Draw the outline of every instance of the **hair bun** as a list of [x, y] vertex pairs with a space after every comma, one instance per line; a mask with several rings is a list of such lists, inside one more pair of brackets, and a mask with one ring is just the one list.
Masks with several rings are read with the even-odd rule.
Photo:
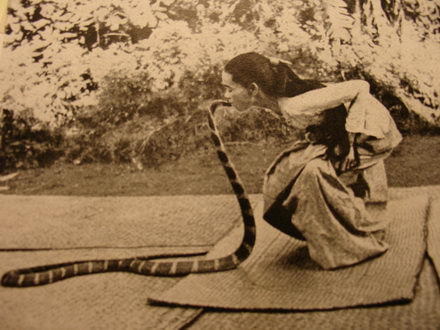
[[271, 62], [274, 73], [274, 92], [278, 95], [286, 95], [286, 91], [288, 84], [291, 80], [291, 70], [286, 61], [282, 61], [280, 60], [277, 64], [273, 64], [272, 60]]

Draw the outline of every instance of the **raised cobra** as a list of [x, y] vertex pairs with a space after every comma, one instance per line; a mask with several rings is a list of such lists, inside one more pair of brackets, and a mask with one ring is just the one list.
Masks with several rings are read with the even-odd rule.
[[[154, 276], [181, 276], [193, 273], [203, 273], [223, 271], [233, 269], [249, 257], [255, 244], [256, 231], [253, 210], [242, 183], [233, 165], [230, 161], [218, 132], [214, 119], [214, 114], [218, 106], [232, 106], [226, 101], [214, 101], [209, 108], [208, 122], [211, 132], [211, 137], [219, 159], [230, 182], [240, 207], [244, 226], [243, 238], [240, 245], [233, 253], [223, 257], [211, 259], [181, 260], [174, 261], [156, 260], [150, 260], [153, 258], [139, 257], [120, 259], [79, 261], [13, 270], [5, 273], [0, 281], [3, 286], [14, 287], [25, 287], [43, 285], [76, 276], [106, 272], [126, 272]], [[158, 257], [170, 257], [164, 255]]]

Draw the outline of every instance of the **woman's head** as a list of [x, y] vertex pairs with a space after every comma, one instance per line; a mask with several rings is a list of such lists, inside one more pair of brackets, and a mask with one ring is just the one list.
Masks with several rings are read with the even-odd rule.
[[230, 99], [234, 106], [241, 110], [246, 108], [261, 101], [268, 100], [275, 100], [281, 97], [291, 97], [315, 88], [311, 86], [308, 82], [301, 79], [291, 70], [287, 64], [281, 61], [277, 63], [273, 63], [269, 58], [254, 52], [237, 55], [226, 64], [222, 77], [223, 84], [226, 88], [226, 97]]
[[225, 95], [234, 105], [238, 110], [245, 110], [250, 106], [255, 104], [264, 97], [273, 97], [277, 94], [276, 89], [276, 85], [277, 81], [273, 66], [268, 58], [254, 52], [239, 55], [232, 59], [226, 64], [222, 77], [222, 82], [226, 89]]
[[275, 71], [274, 73], [274, 68], [269, 59], [257, 53], [252, 52], [242, 54], [235, 57], [228, 62], [225, 67], [225, 72], [231, 75], [233, 81], [248, 89], [250, 89], [252, 84], [256, 84], [264, 92], [269, 95], [273, 95], [276, 94], [276, 85], [277, 81]]

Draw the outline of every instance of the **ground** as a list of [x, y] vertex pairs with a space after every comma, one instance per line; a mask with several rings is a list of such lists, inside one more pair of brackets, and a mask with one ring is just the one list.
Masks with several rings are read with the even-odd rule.
[[[7, 183], [10, 188], [2, 193], [9, 194], [40, 195], [124, 196], [180, 195], [191, 194], [216, 194], [231, 193], [229, 184], [212, 150], [208, 150], [184, 157], [176, 161], [163, 164], [156, 168], [139, 170], [132, 164], [91, 164], [75, 165], [64, 162], [59, 162], [48, 168], [44, 168], [20, 171], [19, 176]], [[397, 187], [404, 187], [440, 184], [440, 167], [438, 161], [440, 154], [440, 136], [407, 136], [386, 161], [389, 185]], [[253, 144], [247, 143], [243, 144], [228, 145], [228, 149], [249, 193], [260, 193], [264, 171], [274, 158], [286, 145], [270, 143]]]

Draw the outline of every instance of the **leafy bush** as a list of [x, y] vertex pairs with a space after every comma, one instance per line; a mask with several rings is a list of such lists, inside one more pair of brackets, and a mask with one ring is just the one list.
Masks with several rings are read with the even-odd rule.
[[0, 132], [0, 173], [18, 169], [46, 166], [51, 163], [62, 154], [61, 148], [62, 140], [61, 132], [50, 129], [40, 121], [30, 116], [26, 116], [23, 112], [15, 116], [13, 110], [3, 109], [3, 114], [1, 119]]
[[[0, 84], [7, 87], [0, 97], [4, 105], [19, 111], [33, 110], [35, 115], [46, 120], [59, 123], [73, 118], [81, 108], [98, 105], [98, 95], [110, 71], [124, 67], [126, 77], [145, 73], [146, 80], [144, 86], [154, 93], [161, 93], [181, 83], [188, 71], [195, 76], [203, 75], [207, 67], [218, 65], [240, 52], [253, 50], [291, 60], [300, 71], [309, 77], [325, 79], [331, 74], [343, 80], [343, 71], [360, 66], [376, 80], [390, 87], [393, 94], [401, 99], [411, 111], [416, 112], [426, 120], [439, 125], [438, 99], [440, 74], [436, 55], [440, 33], [439, 7], [435, 0], [394, 1], [310, 0], [225, 0], [221, 2], [213, 0], [164, 0], [152, 1], [136, 0], [95, 2], [89, 1], [15, 0], [10, 3], [6, 30], [5, 47], [0, 65]], [[125, 117], [126, 109], [122, 109], [114, 119]], [[131, 107], [139, 104], [120, 105]]]
[[299, 138], [299, 131], [291, 127], [284, 118], [267, 109], [256, 107], [252, 107], [245, 111], [240, 112], [231, 108], [224, 108], [220, 110], [217, 117], [219, 129], [225, 141], [232, 142], [238, 142], [243, 141], [256, 142], [269, 141], [284, 142]]
[[184, 73], [184, 77], [178, 85], [161, 92], [152, 92], [151, 80], [144, 71], [131, 76], [123, 72], [113, 72], [104, 78], [99, 97], [99, 104], [95, 107], [86, 107], [76, 113], [76, 119], [70, 123], [73, 133], [69, 135], [66, 145], [66, 155], [68, 159], [83, 161], [131, 161], [139, 156], [147, 164], [157, 163], [161, 159], [175, 158], [179, 154], [198, 144], [199, 126], [201, 122], [201, 104], [207, 99], [218, 98], [220, 94], [220, 77], [217, 67], [208, 68], [205, 73], [197, 76], [190, 72]]

